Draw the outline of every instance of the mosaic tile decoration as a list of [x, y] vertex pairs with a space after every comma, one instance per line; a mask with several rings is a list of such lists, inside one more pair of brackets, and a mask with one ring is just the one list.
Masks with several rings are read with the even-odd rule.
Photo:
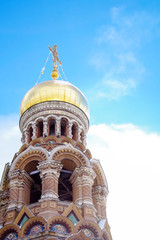
[[60, 224], [54, 224], [53, 226], [52, 224], [51, 231], [52, 231], [56, 233], [59, 233], [64, 234], [68, 233], [68, 232], [65, 226], [64, 226]]
[[29, 230], [28, 235], [31, 235], [39, 233], [43, 231], [43, 226], [39, 224], [37, 225], [35, 225]]
[[3, 239], [6, 240], [14, 240], [18, 239], [18, 237], [16, 233], [11, 233], [7, 234], [7, 236]]
[[84, 228], [86, 229], [82, 229], [83, 233], [88, 237], [94, 238], [95, 237], [93, 233], [90, 229]]

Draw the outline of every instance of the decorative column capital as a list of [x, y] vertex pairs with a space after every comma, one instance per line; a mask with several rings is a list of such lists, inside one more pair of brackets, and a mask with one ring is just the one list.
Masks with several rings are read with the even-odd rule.
[[58, 178], [60, 173], [60, 172], [63, 166], [59, 161], [53, 160], [48, 160], [50, 159], [43, 161], [39, 163], [38, 167], [37, 167], [40, 172], [40, 176], [42, 177], [47, 174], [55, 174]]
[[70, 178], [71, 183], [74, 184], [75, 182], [83, 184], [88, 184], [93, 185], [95, 177], [96, 177], [96, 173], [94, 172], [92, 168], [81, 166], [80, 168], [76, 168]]

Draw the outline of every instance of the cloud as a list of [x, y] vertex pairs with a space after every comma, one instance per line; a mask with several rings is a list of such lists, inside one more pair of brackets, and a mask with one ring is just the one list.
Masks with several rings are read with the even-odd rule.
[[110, 10], [110, 18], [107, 23], [100, 27], [99, 31], [96, 38], [94, 52], [90, 58], [90, 63], [101, 75], [101, 80], [97, 83], [95, 85], [92, 90], [89, 91], [89, 96], [94, 96], [94, 99], [98, 99], [105, 98], [109, 100], [117, 100], [121, 99], [121, 97], [132, 94], [132, 91], [143, 81], [146, 71], [147, 71], [143, 61], [141, 60], [144, 53], [143, 49], [146, 43], [148, 44], [152, 39], [158, 37], [159, 33], [160, 22], [160, 18], [150, 13], [143, 11], [135, 12], [129, 11], [124, 6], [119, 8], [115, 7]]
[[[160, 167], [160, 152], [159, 148], [160, 144], [160, 135], [156, 133], [152, 133], [146, 132], [139, 127], [132, 124], [123, 124], [119, 125], [115, 124], [108, 125], [104, 124], [90, 126], [87, 142], [88, 142], [88, 147], [91, 151], [93, 157], [100, 159], [102, 165], [108, 181], [109, 191], [107, 206], [108, 219], [110, 224], [113, 237], [113, 239], [133, 240], [138, 238], [147, 240], [152, 239], [160, 239], [159, 224], [160, 209], [159, 205], [160, 199], [159, 187], [160, 179], [159, 171]], [[9, 116], [0, 116], [1, 145], [0, 146], [1, 157], [0, 161], [1, 167], [1, 175], [6, 162], [11, 162], [15, 152], [17, 152], [21, 145], [20, 140], [21, 136], [18, 125], [18, 115], [11, 115]]]
[[5, 165], [7, 162], [11, 162], [13, 158], [15, 153], [18, 152], [19, 149], [21, 145], [21, 136], [18, 124], [18, 118], [20, 118], [16, 115], [1, 116], [3, 115], [0, 116], [0, 131], [1, 135], [0, 154], [1, 152], [0, 159], [0, 167], [1, 165], [0, 172], [0, 177], [2, 173]]
[[135, 125], [129, 124], [118, 125], [114, 124], [109, 125], [103, 124], [93, 125], [89, 128], [88, 138], [88, 148], [92, 151], [92, 156], [99, 158], [107, 177], [109, 187], [108, 204], [107, 203], [108, 218], [111, 229], [113, 235], [113, 239], [133, 240], [136, 239], [160, 239], [159, 226], [159, 221], [160, 209], [159, 205], [160, 199], [159, 187], [160, 179], [159, 173], [160, 163], [160, 152], [159, 148], [160, 144], [160, 135], [156, 133], [148, 133]]

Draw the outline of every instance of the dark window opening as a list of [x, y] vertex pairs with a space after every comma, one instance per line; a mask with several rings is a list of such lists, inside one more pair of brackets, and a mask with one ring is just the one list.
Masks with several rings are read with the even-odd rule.
[[59, 181], [58, 186], [58, 190], [59, 200], [62, 201], [73, 201], [72, 194], [72, 185], [69, 180], [72, 173], [72, 171], [69, 171], [63, 168], [60, 173]]
[[75, 125], [76, 124], [73, 124], [72, 129], [72, 137], [76, 142], [77, 138], [77, 129]]
[[28, 137], [28, 142], [31, 142], [32, 141], [33, 131], [32, 127], [29, 127], [28, 134], [29, 132]]
[[38, 201], [41, 197], [41, 188], [42, 188], [41, 184], [41, 180], [39, 175], [39, 171], [37, 170], [35, 171], [33, 171], [29, 173], [30, 177], [32, 178], [33, 182], [31, 186], [30, 197], [30, 204], [37, 202], [38, 202]]
[[37, 130], [37, 137], [42, 137], [43, 135], [43, 122], [41, 120], [39, 123], [38, 121]]
[[55, 120], [50, 120], [49, 125], [49, 135], [55, 135]]
[[67, 135], [66, 128], [66, 124], [67, 126], [66, 121], [67, 120], [62, 120], [61, 123], [61, 134], [62, 136], [66, 136]]

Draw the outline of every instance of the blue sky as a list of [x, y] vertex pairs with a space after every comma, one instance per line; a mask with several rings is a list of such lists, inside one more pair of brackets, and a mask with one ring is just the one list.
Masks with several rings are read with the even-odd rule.
[[[130, 122], [145, 127], [149, 130], [160, 131], [159, 123], [160, 121], [160, 111], [158, 107], [160, 82], [159, 65], [160, 45], [159, 47], [160, 31], [160, 24], [159, 5], [158, 1], [131, 1], [127, 3], [120, 1], [51, 1], [1, 1], [0, 17], [1, 23], [0, 31], [1, 37], [1, 56], [0, 73], [2, 88], [3, 90], [0, 97], [3, 103], [1, 107], [1, 114], [18, 113], [20, 104], [23, 97], [27, 90], [33, 86], [37, 80], [42, 67], [48, 55], [48, 45], [57, 44], [60, 58], [63, 64], [63, 68], [68, 80], [82, 90], [88, 98], [91, 113], [90, 124], [103, 122], [112, 123], [126, 123]], [[51, 60], [47, 65], [45, 73], [41, 80], [50, 79]]]
[[[64, 71], [68, 81], [75, 85], [84, 93], [88, 100], [90, 108], [90, 130], [88, 136], [88, 146], [95, 157], [100, 159], [108, 180], [110, 192], [108, 198], [108, 216], [112, 231], [113, 239], [126, 240], [143, 239], [148, 240], [153, 239], [160, 240], [159, 224], [160, 208], [159, 209], [160, 195], [159, 190], [160, 176], [159, 172], [160, 166], [160, 110], [159, 106], [160, 98], [160, 73], [159, 69], [160, 43], [160, 1], [105, 1], [101, 0], [75, 1], [34, 0], [22, 1], [1, 0], [0, 15], [0, 78], [1, 85], [0, 104], [0, 121], [1, 143], [0, 147], [1, 157], [0, 161], [1, 165], [0, 175], [5, 162], [11, 162], [13, 155], [21, 146], [20, 140], [21, 136], [18, 128], [19, 112], [20, 104], [25, 93], [36, 84], [39, 75], [49, 53], [48, 46], [58, 45], [59, 58], [62, 62]], [[51, 79], [52, 62], [50, 57], [43, 74], [39, 82]]]

